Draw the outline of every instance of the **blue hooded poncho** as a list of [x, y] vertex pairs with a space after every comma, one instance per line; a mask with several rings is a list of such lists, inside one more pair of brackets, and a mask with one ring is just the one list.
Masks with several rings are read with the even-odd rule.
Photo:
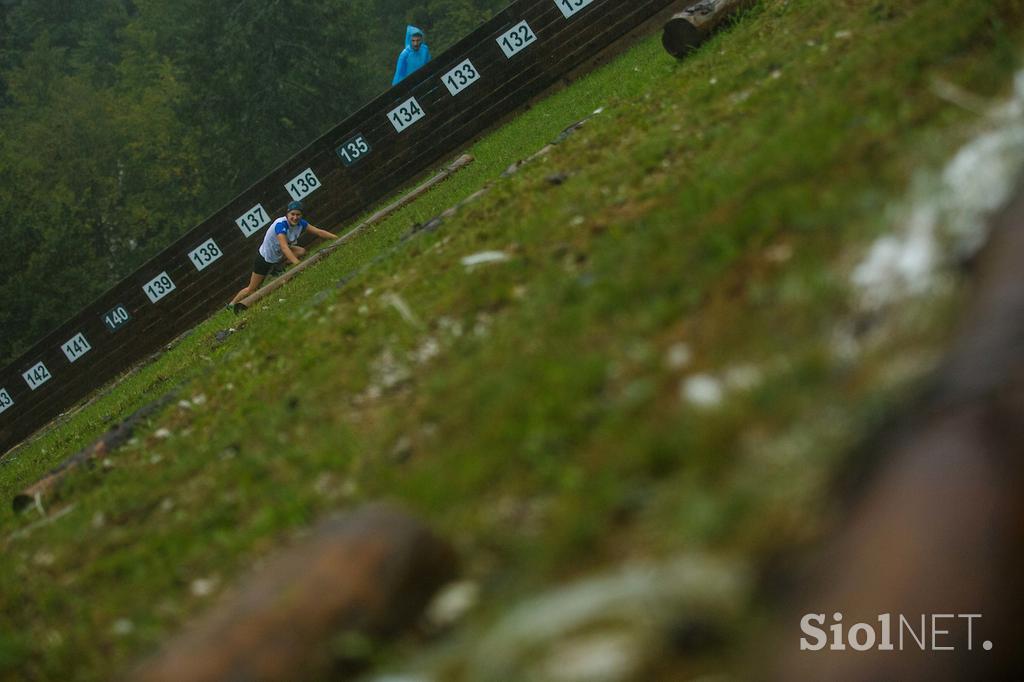
[[407, 28], [405, 43], [406, 47], [399, 56], [392, 85], [396, 85], [431, 60], [429, 49], [424, 41], [417, 51], [411, 47], [411, 36], [418, 34], [423, 36], [423, 32], [410, 24]]

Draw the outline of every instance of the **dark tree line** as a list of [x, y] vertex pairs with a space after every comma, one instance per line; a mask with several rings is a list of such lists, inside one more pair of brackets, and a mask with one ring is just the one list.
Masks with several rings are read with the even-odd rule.
[[0, 321], [0, 366], [6, 363], [217, 208], [388, 87], [408, 22], [423, 28], [436, 55], [505, 6], [509, 0], [35, 0], [0, 0]]

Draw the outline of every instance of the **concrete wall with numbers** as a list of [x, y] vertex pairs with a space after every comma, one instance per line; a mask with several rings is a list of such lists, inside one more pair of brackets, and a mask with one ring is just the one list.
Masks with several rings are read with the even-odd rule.
[[222, 307], [247, 280], [258, 245], [270, 221], [281, 215], [290, 199], [302, 199], [311, 222], [329, 229], [356, 216], [439, 161], [448, 156], [558, 82], [560, 78], [673, 3], [669, 0], [518, 0], [425, 67], [368, 104], [202, 222], [0, 372], [0, 453], [4, 452], [89, 393]]

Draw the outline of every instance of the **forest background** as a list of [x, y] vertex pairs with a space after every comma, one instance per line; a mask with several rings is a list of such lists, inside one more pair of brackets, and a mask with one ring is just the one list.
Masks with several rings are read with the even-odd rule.
[[388, 87], [409, 22], [424, 30], [433, 55], [441, 52], [505, 6], [505, 0], [0, 0], [0, 357], [0, 366], [8, 364], [35, 342], [214, 211]]

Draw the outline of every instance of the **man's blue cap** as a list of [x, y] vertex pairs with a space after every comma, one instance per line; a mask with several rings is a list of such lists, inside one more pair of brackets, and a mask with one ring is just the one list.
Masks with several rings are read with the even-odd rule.
[[293, 201], [288, 204], [287, 211], [290, 212], [296, 210], [303, 211], [303, 205], [301, 201]]

